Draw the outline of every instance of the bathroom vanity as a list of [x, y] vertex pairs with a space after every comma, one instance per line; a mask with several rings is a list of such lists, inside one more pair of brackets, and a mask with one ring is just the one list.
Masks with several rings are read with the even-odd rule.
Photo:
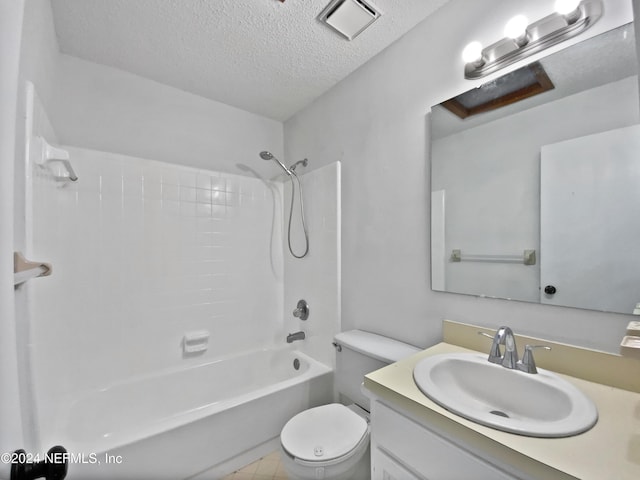
[[[371, 420], [372, 424], [372, 480], [438, 479], [442, 480], [467, 478], [482, 479], [566, 479], [601, 480], [607, 478], [634, 480], [640, 478], [640, 395], [636, 379], [621, 385], [609, 385], [631, 376], [640, 379], [640, 362], [600, 352], [592, 352], [594, 364], [579, 362], [581, 366], [567, 365], [565, 369], [582, 369], [589, 380], [563, 374], [559, 375], [579, 389], [597, 405], [599, 417], [595, 426], [582, 434], [561, 438], [536, 438], [504, 432], [475, 423], [450, 412], [433, 402], [418, 389], [413, 378], [414, 366], [424, 358], [435, 355], [476, 351], [458, 345], [476, 344], [477, 327], [451, 323], [445, 326], [445, 341], [420, 353], [365, 376], [364, 388], [372, 400]], [[547, 352], [539, 354], [539, 366], [548, 370], [563, 371], [548, 364], [560, 358], [566, 358], [568, 345], [557, 345], [555, 358], [543, 358]], [[617, 375], [611, 375], [606, 386], [597, 376], [605, 362], [618, 363]], [[578, 348], [577, 356], [589, 359], [589, 352]], [[463, 332], [462, 336], [451, 335], [452, 330]], [[524, 339], [518, 338], [519, 345]]]

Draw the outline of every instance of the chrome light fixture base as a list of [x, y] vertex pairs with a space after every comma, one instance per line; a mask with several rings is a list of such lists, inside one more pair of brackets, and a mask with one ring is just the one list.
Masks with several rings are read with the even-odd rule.
[[564, 15], [557, 13], [551, 14], [527, 26], [526, 31], [526, 41], [518, 41], [511, 38], [504, 38], [482, 50], [482, 57], [476, 61], [465, 64], [465, 79], [476, 79], [484, 77], [531, 55], [541, 51], [579, 34], [591, 27], [602, 15], [603, 11], [602, 3], [598, 0], [585, 0], [580, 3], [574, 12]]

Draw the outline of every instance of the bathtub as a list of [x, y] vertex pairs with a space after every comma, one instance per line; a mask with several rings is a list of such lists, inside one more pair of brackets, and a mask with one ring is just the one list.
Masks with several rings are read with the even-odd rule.
[[[251, 456], [250, 451], [278, 437], [281, 429], [288, 419], [305, 408], [331, 402], [333, 394], [331, 369], [300, 352], [289, 348], [253, 351], [202, 365], [138, 379], [89, 393], [72, 401], [57, 430], [58, 442], [70, 451], [68, 480], [102, 479], [179, 480], [191, 477], [216, 478], [238, 467], [231, 459]], [[199, 476], [204, 471], [217, 472]]]

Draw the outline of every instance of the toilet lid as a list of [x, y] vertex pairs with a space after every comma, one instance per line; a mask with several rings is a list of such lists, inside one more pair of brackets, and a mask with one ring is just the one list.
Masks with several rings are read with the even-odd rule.
[[366, 420], [343, 405], [335, 403], [309, 409], [298, 414], [288, 421], [281, 432], [281, 442], [286, 451], [293, 456], [306, 461], [328, 461], [342, 456], [354, 449], [366, 434], [368, 429]]

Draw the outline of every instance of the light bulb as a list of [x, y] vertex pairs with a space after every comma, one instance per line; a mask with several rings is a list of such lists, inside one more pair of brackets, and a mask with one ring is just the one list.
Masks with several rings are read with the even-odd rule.
[[504, 33], [505, 36], [514, 40], [518, 46], [522, 46], [528, 43], [527, 33], [528, 19], [523, 15], [516, 15], [509, 20], [505, 26]]
[[562, 15], [566, 15], [571, 13], [575, 11], [578, 7], [580, 3], [580, 0], [556, 0], [555, 5], [555, 11]]
[[555, 7], [556, 12], [564, 17], [568, 24], [572, 24], [576, 22], [580, 17], [581, 13], [579, 6], [580, 6], [580, 0], [556, 0]]
[[477, 64], [482, 62], [482, 44], [477, 41], [472, 41], [465, 47], [462, 53], [462, 58], [465, 63], [472, 63]]

